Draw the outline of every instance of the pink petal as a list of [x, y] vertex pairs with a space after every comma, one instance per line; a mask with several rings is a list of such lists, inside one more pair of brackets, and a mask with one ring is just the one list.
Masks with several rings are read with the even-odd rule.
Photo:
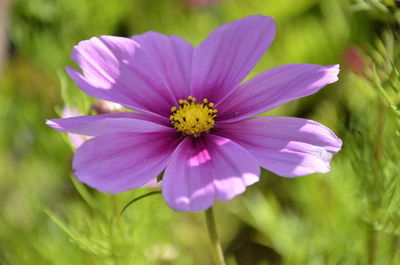
[[193, 61], [192, 78], [192, 85], [191, 87], [192, 95], [200, 99], [207, 98], [214, 103], [218, 103], [232, 92], [254, 67], [265, 52], [272, 42], [275, 34], [275, 24], [272, 18], [260, 15], [255, 15], [234, 21], [219, 27], [205, 40], [195, 49]]
[[57, 119], [47, 120], [46, 124], [51, 127], [60, 131], [84, 135], [91, 136], [96, 136], [109, 133], [120, 132], [151, 132], [165, 130], [175, 130], [169, 127], [169, 120], [155, 115], [139, 113], [125, 112], [119, 112], [121, 113], [116, 113], [96, 115], [72, 117], [63, 119]]
[[189, 94], [190, 87], [191, 69], [193, 53], [193, 46], [185, 40], [177, 36], [168, 36], [155, 32], [148, 32], [141, 35], [133, 36], [132, 39], [138, 43], [147, 56], [157, 70], [159, 74], [173, 94], [176, 100], [187, 98]]
[[177, 136], [175, 132], [167, 132], [140, 133], [113, 133], [99, 136], [85, 142], [76, 152], [73, 161], [73, 168], [78, 180], [102, 192], [111, 193], [117, 193], [143, 186], [159, 175], [165, 167], [170, 156], [179, 143], [181, 138]]
[[274, 108], [292, 100], [307, 96], [316, 92], [325, 86], [338, 80], [339, 65], [324, 66], [309, 64], [291, 64], [276, 67], [269, 70], [258, 75], [242, 85], [237, 89], [227, 98], [217, 106], [219, 112], [218, 117], [219, 120], [225, 120], [229, 122], [235, 121], [261, 113]]
[[159, 75], [157, 70], [148, 59], [146, 55], [136, 42], [128, 38], [108, 36], [102, 36], [99, 38], [91, 38], [90, 40], [82, 41], [75, 47], [71, 57], [80, 67], [83, 71], [83, 75], [75, 69], [68, 67], [66, 69], [68, 73], [78, 86], [81, 89], [86, 93], [97, 98], [122, 104], [137, 110], [152, 112], [163, 115], [169, 115], [171, 106], [175, 103], [174, 97]]
[[[83, 143], [86, 140], [84, 136], [71, 133], [68, 133], [68, 137], [72, 146], [76, 148], [80, 147]], [[65, 106], [62, 111], [61, 115], [63, 118], [67, 118], [74, 117], [81, 115], [81, 113], [76, 109], [72, 109], [66, 106]], [[50, 123], [51, 125], [51, 121], [47, 120], [46, 123]]]
[[164, 174], [162, 186], [163, 194], [169, 206], [174, 209], [180, 211], [197, 211], [204, 210], [212, 206], [216, 198], [225, 201], [230, 200], [235, 196], [244, 192], [247, 186], [252, 184], [258, 181], [260, 170], [258, 164], [251, 154], [239, 145], [228, 139], [215, 135], [207, 134], [200, 138], [193, 138], [187, 137], [174, 152]]
[[314, 121], [298, 118], [265, 116], [244, 120], [234, 123], [218, 124], [216, 129], [217, 133], [236, 142], [248, 150], [257, 160], [259, 165], [283, 177], [294, 177], [301, 176], [317, 172], [324, 173], [328, 172], [330, 168], [329, 164], [333, 155], [341, 149], [342, 142], [330, 129]]

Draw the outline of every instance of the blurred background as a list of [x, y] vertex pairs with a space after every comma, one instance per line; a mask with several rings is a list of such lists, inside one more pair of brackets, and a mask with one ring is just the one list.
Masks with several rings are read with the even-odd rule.
[[400, 143], [399, 123], [400, 113], [399, 48], [400, 2], [392, 0], [279, 0], [11, 0], [0, 0], [0, 265], [49, 264], [53, 265], [106, 264], [177, 264], [213, 264], [203, 213], [178, 213], [170, 209], [159, 195], [151, 196], [135, 203], [120, 217], [120, 211], [130, 200], [157, 188], [144, 188], [112, 196], [99, 193], [77, 182], [72, 174], [71, 163], [75, 141], [45, 125], [45, 119], [60, 117], [67, 106], [72, 111], [88, 114], [111, 111], [114, 107], [84, 95], [65, 74], [64, 67], [73, 64], [69, 57], [73, 47], [81, 40], [100, 35], [130, 36], [151, 30], [181, 36], [196, 45], [218, 25], [252, 14], [262, 14], [274, 17], [277, 24], [276, 40], [249, 77], [279, 64], [294, 63], [341, 64], [340, 80], [314, 95], [287, 104], [266, 114], [294, 116], [313, 119], [333, 129], [344, 142], [343, 150], [334, 157], [330, 174], [315, 174], [295, 179], [284, 179], [264, 170], [260, 182], [248, 188], [245, 193], [226, 203], [217, 203], [215, 207], [217, 223], [228, 265], [247, 265], [285, 264], [289, 265], [350, 264], [400, 264]]

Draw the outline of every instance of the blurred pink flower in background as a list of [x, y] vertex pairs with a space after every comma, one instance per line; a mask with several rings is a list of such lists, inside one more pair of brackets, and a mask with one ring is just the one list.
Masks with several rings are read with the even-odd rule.
[[343, 56], [343, 60], [345, 67], [346, 67], [354, 73], [360, 75], [365, 75], [366, 67], [365, 60], [363, 56], [362, 52], [358, 47], [354, 46], [350, 46], [345, 49], [342, 58]]
[[[97, 113], [102, 114], [117, 112], [123, 111], [125, 109], [120, 104], [108, 101], [102, 100], [96, 100], [92, 105], [92, 109], [96, 111]], [[90, 138], [91, 137], [83, 136], [79, 134], [67, 133], [68, 137], [72, 146], [76, 148], [80, 147], [83, 142]], [[66, 106], [63, 109], [61, 114], [62, 118], [67, 118], [79, 116], [82, 116], [82, 113], [75, 108], [70, 108]]]
[[297, 177], [317, 172], [324, 173], [329, 172], [332, 156], [341, 149], [342, 142], [330, 129], [314, 121], [299, 118], [266, 116], [252, 117], [293, 100], [315, 93], [323, 87], [338, 80], [339, 65], [290, 64], [272, 68], [241, 84], [271, 44], [275, 35], [275, 24], [272, 18], [256, 14], [218, 27], [196, 48], [178, 36], [167, 36], [154, 32], [149, 32], [129, 38], [103, 36], [80, 42], [74, 49], [71, 58], [79, 65], [83, 73], [67, 66], [67, 72], [81, 90], [94, 97], [118, 103], [137, 111], [48, 120], [47, 124], [57, 130], [91, 136], [75, 153], [73, 165], [77, 179], [105, 193], [117, 193], [140, 187], [155, 179], [164, 170], [162, 193], [169, 206], [177, 211], [200, 211], [211, 207], [216, 199], [226, 201], [245, 191], [246, 187], [258, 181], [261, 166], [283, 177]]
[[[124, 110], [123, 106], [117, 103], [112, 102], [103, 100], [96, 100], [92, 105], [92, 109], [98, 113], [101, 114], [111, 113], [116, 112], [120, 112]], [[77, 148], [81, 146], [83, 142], [90, 138], [90, 137], [83, 136], [79, 134], [67, 133], [68, 137], [72, 146], [76, 148]], [[82, 113], [80, 112], [75, 108], [70, 108], [66, 106], [63, 109], [61, 114], [62, 118], [69, 118], [71, 117], [82, 116]]]
[[194, 6], [204, 6], [212, 4], [223, 3], [221, 2], [229, 1], [227, 0], [186, 0], [188, 3]]
[[[67, 133], [69, 134], [67, 134], [71, 144], [74, 148], [79, 148], [88, 137], [83, 136], [79, 134]], [[62, 111], [61, 116], [64, 118], [68, 118], [72, 117], [81, 116], [82, 114], [77, 109], [73, 108], [72, 109], [66, 106], [65, 106]]]
[[97, 100], [92, 104], [91, 108], [97, 112], [99, 114], [103, 114], [116, 112], [120, 112], [125, 111], [125, 108], [121, 105], [120, 104], [100, 99], [101, 100]]

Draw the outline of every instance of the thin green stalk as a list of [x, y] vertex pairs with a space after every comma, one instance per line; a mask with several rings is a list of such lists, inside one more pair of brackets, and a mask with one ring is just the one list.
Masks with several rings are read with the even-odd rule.
[[390, 97], [386, 92], [386, 91], [382, 86], [380, 81], [379, 80], [378, 75], [376, 71], [376, 67], [374, 65], [373, 67], [373, 76], [372, 81], [375, 87], [379, 90], [381, 94], [385, 99], [389, 105], [391, 110], [398, 116], [400, 117], [400, 111], [397, 109], [396, 105]]
[[[376, 122], [377, 126], [375, 134], [375, 147], [374, 158], [377, 167], [381, 168], [382, 167], [381, 163], [380, 163], [384, 155], [384, 138], [383, 140], [384, 135], [386, 111], [386, 106], [384, 101], [379, 97], [377, 117], [376, 118]], [[379, 246], [379, 233], [376, 229], [373, 224], [369, 224], [367, 244], [368, 256], [368, 265], [377, 265], [377, 258]], [[372, 202], [372, 206], [371, 210], [374, 214], [375, 217], [376, 207], [375, 202]], [[375, 175], [374, 183], [376, 183], [376, 189], [380, 188], [379, 181]]]
[[380, 163], [384, 155], [384, 133], [385, 129], [386, 109], [386, 105], [384, 101], [379, 97], [378, 108], [376, 120], [375, 143], [375, 148], [374, 157], [375, 161], [377, 164], [377, 166], [381, 167]]
[[209, 209], [205, 211], [205, 215], [207, 226], [208, 232], [210, 237], [214, 260], [215, 265], [226, 265], [222, 249], [217, 232], [216, 226], [215, 219], [212, 207], [209, 208]]
[[378, 240], [378, 233], [374, 227], [372, 226], [374, 225], [370, 225], [369, 229], [368, 248], [368, 264], [371, 265], [376, 265], [377, 256]]

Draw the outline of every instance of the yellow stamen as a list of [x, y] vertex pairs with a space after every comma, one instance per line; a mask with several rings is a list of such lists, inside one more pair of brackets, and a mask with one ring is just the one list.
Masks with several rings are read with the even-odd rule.
[[214, 109], [213, 110], [214, 104], [210, 102], [205, 98], [200, 103], [196, 103], [196, 98], [189, 96], [187, 100], [180, 99], [178, 102], [179, 104], [179, 108], [175, 107], [176, 106], [171, 107], [171, 114], [170, 119], [173, 126], [180, 132], [186, 135], [192, 135], [196, 137], [200, 136], [202, 132], [207, 132], [213, 128], [215, 124], [215, 119], [217, 111], [218, 110]]

